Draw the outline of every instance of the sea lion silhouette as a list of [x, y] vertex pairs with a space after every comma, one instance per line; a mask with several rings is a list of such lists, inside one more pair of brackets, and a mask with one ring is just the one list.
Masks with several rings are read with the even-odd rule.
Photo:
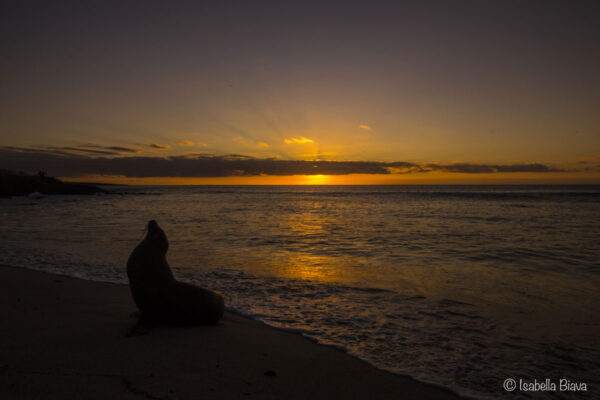
[[179, 325], [214, 324], [224, 315], [224, 301], [222, 296], [216, 292], [176, 280], [166, 260], [166, 255], [168, 248], [168, 241], [166, 236], [155, 220], [150, 220], [147, 226], [147, 235], [142, 241], [132, 252], [127, 263], [127, 272], [132, 293], [135, 302], [141, 313], [141, 321], [149, 323], [163, 323]]

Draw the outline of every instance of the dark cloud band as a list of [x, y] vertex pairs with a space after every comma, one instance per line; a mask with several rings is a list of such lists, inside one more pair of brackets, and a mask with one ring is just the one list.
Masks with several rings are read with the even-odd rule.
[[269, 175], [273, 176], [300, 175], [393, 174], [405, 174], [436, 171], [475, 174], [481, 173], [548, 172], [566, 172], [541, 164], [522, 164], [498, 165], [459, 163], [448, 164], [400, 162], [352, 161], [317, 161], [261, 159], [240, 155], [217, 156], [206, 154], [195, 154], [183, 156], [159, 157], [130, 156], [106, 157], [90, 152], [73, 151], [68, 148], [53, 148], [40, 149], [9, 147], [0, 147], [0, 168], [31, 172], [43, 170], [52, 175], [67, 177], [83, 176], [91, 174], [108, 175], [117, 175], [140, 178], [149, 177], [216, 177]]

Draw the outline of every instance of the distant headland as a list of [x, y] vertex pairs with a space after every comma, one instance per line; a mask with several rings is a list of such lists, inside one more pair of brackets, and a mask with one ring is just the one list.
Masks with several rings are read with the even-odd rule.
[[79, 195], [86, 194], [107, 193], [107, 191], [93, 184], [68, 182], [64, 182], [56, 178], [50, 177], [41, 171], [34, 175], [28, 175], [24, 173], [0, 169], [0, 197], [7, 197], [29, 195], [36, 192], [45, 195], [60, 194], [64, 195], [69, 194]]

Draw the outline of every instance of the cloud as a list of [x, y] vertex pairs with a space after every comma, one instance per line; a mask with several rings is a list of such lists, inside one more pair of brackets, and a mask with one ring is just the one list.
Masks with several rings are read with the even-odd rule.
[[104, 148], [112, 150], [123, 153], [140, 153], [141, 151], [142, 150], [118, 146], [110, 146], [108, 147], [104, 147]]
[[485, 173], [495, 173], [518, 172], [556, 172], [561, 171], [545, 165], [537, 163], [525, 164], [495, 165], [462, 163], [446, 164], [436, 164], [430, 163], [423, 166], [432, 170], [447, 172], [470, 173], [470, 174]]
[[600, 157], [594, 156], [586, 156], [575, 162], [575, 164], [581, 167], [584, 171], [588, 171], [592, 172], [600, 171]]
[[141, 152], [141, 150], [133, 148], [118, 146], [104, 146], [89, 144], [85, 145], [73, 146], [52, 146], [46, 147], [47, 150], [51, 150], [63, 152], [66, 154], [95, 155], [111, 155], [136, 154]]
[[401, 174], [424, 173], [433, 171], [461, 173], [469, 174], [530, 172], [541, 173], [568, 171], [537, 163], [525, 164], [510, 164], [506, 165], [457, 163], [447, 164], [431, 163], [360, 161], [319, 161], [285, 160], [270, 158], [255, 158], [240, 154], [218, 155], [199, 153], [190, 153], [185, 155], [165, 157], [133, 156], [109, 157], [103, 154], [80, 152], [70, 152], [64, 148], [25, 148], [0, 146], [0, 168], [29, 172], [43, 170], [54, 176], [72, 177], [95, 174], [104, 175], [120, 175], [128, 177], [213, 177], [270, 175], [280, 176], [291, 175]]
[[269, 147], [269, 144], [268, 144], [264, 142], [258, 142], [257, 144], [260, 146], [265, 147]]
[[284, 138], [284, 143], [288, 144], [297, 143], [302, 144], [307, 143], [311, 143], [315, 142], [311, 139], [304, 137], [297, 137], [299, 138], [285, 139]]
[[148, 146], [150, 147], [161, 150], [168, 150], [172, 148], [168, 145], [164, 145], [153, 143], [152, 143]]
[[209, 153], [190, 152], [179, 156], [179, 157], [184, 158], [195, 158], [210, 157], [213, 155]]
[[360, 126], [359, 124], [359, 128], [372, 132], [373, 130], [371, 126], [365, 124], [361, 124]]
[[56, 146], [52, 146], [47, 148], [50, 150], [56, 150], [63, 151], [67, 153], [95, 154], [96, 155], [118, 155], [120, 152], [109, 150], [103, 150], [90, 148], [80, 147], [72, 147], [68, 146], [60, 147]]
[[193, 141], [185, 140], [181, 141], [179, 141], [178, 144], [182, 146], [193, 146], [196, 144]]

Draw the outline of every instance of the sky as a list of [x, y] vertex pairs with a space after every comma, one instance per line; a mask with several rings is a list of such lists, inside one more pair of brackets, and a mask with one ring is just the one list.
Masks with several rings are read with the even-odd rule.
[[0, 168], [30, 172], [42, 171], [70, 180], [155, 184], [305, 184], [508, 183], [600, 183], [600, 6], [597, 1], [330, 1], [193, 1], [75, 1], [37, 2], [8, 0], [0, 4]]

